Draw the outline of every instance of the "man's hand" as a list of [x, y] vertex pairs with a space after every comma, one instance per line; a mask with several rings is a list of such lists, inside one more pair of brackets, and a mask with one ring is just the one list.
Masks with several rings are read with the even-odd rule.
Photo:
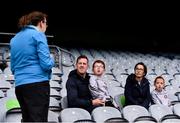
[[103, 100], [99, 99], [96, 99], [92, 100], [92, 105], [97, 106], [104, 105], [105, 103]]

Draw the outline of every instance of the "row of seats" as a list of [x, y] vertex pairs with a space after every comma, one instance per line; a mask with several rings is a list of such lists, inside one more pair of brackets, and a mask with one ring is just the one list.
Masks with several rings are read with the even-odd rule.
[[85, 110], [78, 108], [68, 108], [64, 109], [60, 112], [60, 116], [58, 117], [60, 122], [73, 122], [79, 120], [92, 120], [96, 122], [101, 122], [110, 121], [110, 119], [115, 120], [120, 120], [124, 122], [136, 122], [140, 121], [145, 122], [151, 121], [156, 123], [157, 122], [161, 122], [166, 120], [170, 121], [174, 121], [179, 122], [180, 120], [180, 103], [178, 103], [171, 107], [172, 108], [162, 105], [155, 104], [150, 106], [149, 110], [141, 106], [137, 105], [132, 105], [124, 107], [121, 113], [118, 109], [111, 107], [103, 106], [105, 107], [99, 107], [93, 110], [91, 114]]
[[[80, 121], [97, 122], [104, 122], [107, 120], [118, 120], [130, 122], [141, 121], [145, 121], [143, 122], [150, 121], [158, 121], [171, 120], [180, 121], [180, 103], [176, 103], [171, 107], [169, 107], [162, 105], [155, 104], [150, 106], [148, 111], [146, 108], [138, 105], [130, 105], [122, 108], [122, 110], [118, 110], [117, 108], [109, 107], [105, 106], [99, 107], [93, 110], [91, 114], [85, 110], [80, 108], [65, 108], [63, 109], [58, 113], [53, 112], [55, 111], [49, 110], [49, 115], [48, 117], [49, 121], [58, 122], [76, 122]], [[0, 113], [1, 111], [0, 120], [2, 122], [8, 122], [13, 121], [20, 122], [21, 120], [21, 112], [17, 100], [13, 98], [6, 97], [1, 99], [0, 104]]]
[[[90, 50], [84, 49], [73, 49], [67, 49], [67, 51], [71, 52], [76, 58], [80, 55], [87, 55], [89, 59], [90, 67], [88, 71], [91, 75], [92, 71], [91, 65], [96, 59], [100, 59], [105, 61], [106, 65], [106, 72], [105, 77], [108, 83], [108, 86], [110, 93], [114, 98], [114, 100], [116, 96], [118, 101], [119, 99], [118, 95], [124, 93], [124, 88], [127, 76], [128, 75], [133, 72], [133, 68], [136, 63], [142, 61], [146, 64], [148, 68], [148, 72], [147, 77], [153, 86], [153, 79], [158, 75], [163, 75], [166, 81], [167, 89], [171, 91], [172, 96], [172, 100], [176, 101], [179, 100], [178, 96], [174, 96], [175, 93], [179, 91], [180, 83], [179, 85], [180, 77], [180, 72], [179, 68], [180, 64], [178, 55], [176, 54], [162, 55], [164, 54], [150, 54], [134, 53], [128, 52], [112, 51], [108, 51], [89, 49]], [[50, 81], [51, 90], [50, 107], [50, 111], [55, 112], [60, 112], [61, 109], [66, 109], [67, 105], [62, 103], [64, 98], [67, 94], [65, 87], [69, 72], [75, 68], [74, 59], [71, 54], [65, 53], [61, 54], [63, 66], [58, 65], [53, 67], [53, 71], [52, 78]], [[10, 67], [7, 67], [6, 69], [0, 72], [0, 76], [4, 82], [0, 82], [0, 98], [9, 98], [11, 94], [14, 95], [14, 78], [10, 71]], [[57, 62], [60, 58], [59, 54], [53, 48], [52, 53], [54, 55]], [[8, 61], [8, 66], [10, 66], [10, 61]], [[59, 122], [59, 119], [56, 118], [56, 121]], [[5, 53], [9, 56], [8, 52]], [[151, 90], [154, 88], [151, 86]], [[6, 83], [6, 85], [3, 84]], [[173, 88], [176, 87], [176, 89]]]
[[[15, 94], [15, 90], [14, 75], [13, 76], [10, 67], [10, 55], [9, 44], [5, 44], [7, 45], [0, 45], [0, 62], [5, 61], [7, 64], [8, 65], [4, 68], [0, 70], [0, 110], [0, 122], [21, 122], [22, 117], [21, 116], [21, 112], [20, 107]], [[60, 103], [61, 95], [60, 97], [60, 92], [61, 88], [62, 88], [60, 84], [62, 72], [60, 61], [60, 57], [59, 50], [56, 46], [50, 46], [51, 53], [53, 56], [55, 60], [55, 65], [52, 70], [52, 78], [50, 81], [50, 88], [51, 86], [50, 93], [50, 99], [49, 112], [48, 121], [58, 122], [58, 116], [60, 115], [57, 113], [61, 111]]]

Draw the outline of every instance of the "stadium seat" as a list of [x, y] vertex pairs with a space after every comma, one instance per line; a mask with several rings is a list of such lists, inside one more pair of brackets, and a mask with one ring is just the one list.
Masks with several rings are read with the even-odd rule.
[[178, 103], [173, 106], [173, 110], [174, 114], [178, 115], [179, 117], [180, 115], [180, 103]]
[[141, 116], [150, 116], [150, 115], [147, 109], [141, 106], [137, 105], [127, 105], [129, 106], [125, 106], [122, 110], [122, 113], [123, 117], [129, 121], [130, 122], [132, 122], [137, 118]]
[[103, 106], [102, 107], [98, 107], [93, 110], [91, 114], [92, 115], [92, 119], [98, 123], [99, 122], [103, 122], [110, 118], [113, 118], [122, 117], [120, 111], [117, 109], [113, 107]]
[[179, 123], [180, 121], [180, 116], [179, 116], [175, 114], [169, 114], [164, 116], [160, 119], [160, 123]]
[[154, 104], [149, 107], [149, 111], [151, 115], [152, 116], [159, 122], [163, 116], [170, 114], [174, 114], [173, 113], [171, 108], [167, 106], [159, 104]]
[[50, 97], [49, 110], [56, 112], [62, 111], [61, 110], [60, 101], [52, 97]]
[[3, 91], [1, 89], [0, 91], [0, 99], [4, 97], [5, 96]]
[[63, 109], [68, 108], [68, 103], [67, 96], [63, 96], [65, 97], [62, 97], [60, 102], [62, 110]]
[[91, 116], [88, 111], [85, 110], [80, 108], [65, 108], [67, 109], [63, 109], [60, 113], [59, 118], [58, 116], [59, 122], [67, 122], [72, 123], [78, 120], [87, 120], [87, 119], [91, 120]]
[[5, 122], [6, 120], [6, 113], [7, 113], [13, 110], [14, 109], [20, 108], [20, 106], [16, 98], [10, 97], [3, 97], [5, 98], [1, 98], [0, 101], [0, 122]]
[[110, 118], [104, 121], [104, 123], [128, 123], [130, 122], [126, 119], [122, 117], [112, 117], [114, 118]]
[[77, 120], [72, 123], [97, 123], [93, 120], [89, 119], [80, 119], [82, 120]]
[[157, 121], [154, 117], [150, 116], [139, 116], [141, 117], [137, 117], [133, 122], [134, 123], [157, 123]]
[[120, 110], [122, 110], [125, 105], [125, 99], [124, 92], [123, 94], [119, 94], [115, 96], [114, 95], [114, 100]]

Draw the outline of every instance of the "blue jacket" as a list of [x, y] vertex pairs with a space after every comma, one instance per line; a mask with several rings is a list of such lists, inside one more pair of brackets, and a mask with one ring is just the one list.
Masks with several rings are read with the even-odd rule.
[[15, 77], [15, 86], [17, 86], [31, 83], [38, 82], [48, 81], [50, 78], [51, 74], [51, 70], [54, 65], [54, 60], [50, 57], [50, 53], [49, 48], [47, 43], [47, 39], [44, 33], [39, 31], [38, 30], [35, 26], [30, 25], [24, 28], [12, 38], [10, 42], [11, 54], [11, 70]]
[[141, 84], [140, 86], [136, 80], [135, 81], [135, 76], [136, 75], [133, 74], [129, 75], [126, 81], [125, 90], [125, 101], [126, 105], [140, 105], [146, 108], [147, 109], [148, 109], [151, 101], [150, 87], [149, 82], [146, 78], [143, 78], [141, 82]]

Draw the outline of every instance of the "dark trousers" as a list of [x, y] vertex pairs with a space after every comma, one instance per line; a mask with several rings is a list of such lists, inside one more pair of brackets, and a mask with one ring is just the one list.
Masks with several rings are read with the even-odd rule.
[[45, 82], [40, 82], [29, 84], [21, 85], [16, 87], [15, 90], [16, 96], [19, 102], [21, 108], [22, 114], [22, 121], [25, 122], [47, 122], [48, 120], [48, 113], [50, 97], [50, 88], [49, 81], [43, 81]]

